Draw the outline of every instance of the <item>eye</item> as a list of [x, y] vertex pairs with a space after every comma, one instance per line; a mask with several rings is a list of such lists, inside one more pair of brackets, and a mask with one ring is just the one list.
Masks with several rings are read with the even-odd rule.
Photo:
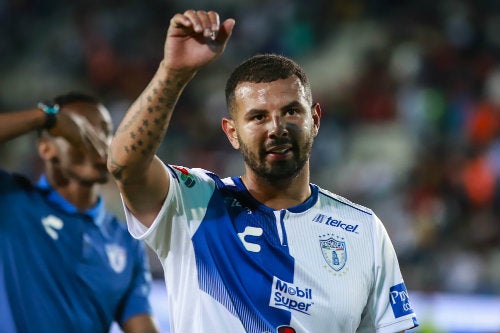
[[286, 114], [289, 115], [296, 115], [300, 113], [300, 110], [297, 108], [290, 108], [286, 110]]
[[265, 118], [263, 114], [256, 114], [252, 116], [251, 119], [251, 120], [256, 121], [261, 121], [265, 119], [263, 118]]

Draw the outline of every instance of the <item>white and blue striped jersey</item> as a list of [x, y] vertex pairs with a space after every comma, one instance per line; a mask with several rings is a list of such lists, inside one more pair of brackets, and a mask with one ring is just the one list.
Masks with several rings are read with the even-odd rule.
[[171, 332], [238, 333], [251, 332], [302, 333], [397, 332], [417, 326], [416, 317], [411, 307], [393, 246], [382, 223], [372, 211], [311, 184], [312, 195], [305, 203], [287, 209], [274, 210], [256, 201], [238, 177], [221, 179], [214, 174], [201, 169], [188, 169], [177, 166], [167, 166], [171, 178], [169, 193], [159, 214], [150, 228], [146, 228], [125, 208], [130, 232], [134, 237], [145, 240], [157, 254], [164, 268], [169, 300]]

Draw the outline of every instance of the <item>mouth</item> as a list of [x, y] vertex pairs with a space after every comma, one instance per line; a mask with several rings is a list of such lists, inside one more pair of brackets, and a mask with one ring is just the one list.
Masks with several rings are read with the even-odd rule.
[[285, 155], [291, 151], [292, 150], [292, 146], [290, 145], [279, 145], [270, 147], [266, 150], [266, 154], [270, 155], [279, 156]]

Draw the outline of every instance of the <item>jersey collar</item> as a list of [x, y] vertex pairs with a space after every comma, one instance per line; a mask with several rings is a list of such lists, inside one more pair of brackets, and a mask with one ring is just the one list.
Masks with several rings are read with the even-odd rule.
[[[318, 189], [317, 185], [313, 184], [309, 184], [311, 190], [311, 194], [307, 200], [300, 204], [286, 209], [287, 210], [293, 213], [300, 213], [305, 211], [312, 207], [317, 202], [318, 196]], [[241, 177], [232, 177], [233, 182], [238, 190], [250, 200], [263, 210], [274, 210], [270, 208], [259, 202], [254, 198], [251, 195], [241, 179]]]
[[57, 207], [63, 211], [70, 214], [82, 214], [87, 216], [98, 226], [102, 224], [104, 220], [105, 216], [105, 205], [100, 195], [96, 204], [91, 208], [81, 212], [71, 203], [62, 197], [49, 183], [45, 175], [42, 175], [35, 186], [46, 193], [47, 200], [53, 205]]

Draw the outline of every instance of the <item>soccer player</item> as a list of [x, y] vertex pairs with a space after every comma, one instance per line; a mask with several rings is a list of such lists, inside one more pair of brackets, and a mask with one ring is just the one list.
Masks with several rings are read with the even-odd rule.
[[106, 166], [107, 152], [112, 133], [111, 117], [107, 109], [93, 97], [76, 92], [56, 97], [53, 103], [41, 103], [37, 108], [0, 114], [0, 143], [35, 130], [39, 131], [38, 151], [46, 171], [34, 185], [24, 176], [0, 169], [0, 333], [66, 333], [70, 332], [107, 333], [115, 320], [126, 333], [158, 333], [148, 298], [151, 280], [144, 244], [131, 237], [126, 229], [126, 225], [105, 209], [105, 205], [99, 191], [99, 186], [107, 181], [109, 176]]
[[121, 191], [130, 232], [153, 248], [163, 264], [167, 284], [172, 332], [254, 333], [269, 332], [305, 333], [400, 332], [418, 325], [409, 301], [394, 249], [382, 223], [372, 211], [310, 183], [309, 158], [314, 139], [320, 127], [321, 107], [313, 101], [308, 79], [301, 67], [289, 58], [277, 55], [257, 55], [244, 62], [233, 71], [226, 84], [226, 98], [229, 116], [222, 119], [222, 127], [231, 145], [243, 155], [245, 171], [241, 177], [220, 178], [210, 171], [162, 163], [155, 153], [166, 131], [177, 100], [188, 83], [198, 71], [221, 55], [232, 33], [235, 21], [229, 18], [221, 23], [217, 12], [188, 10], [172, 17], [167, 33], [163, 59], [152, 81], [127, 112], [111, 144], [108, 166]]

